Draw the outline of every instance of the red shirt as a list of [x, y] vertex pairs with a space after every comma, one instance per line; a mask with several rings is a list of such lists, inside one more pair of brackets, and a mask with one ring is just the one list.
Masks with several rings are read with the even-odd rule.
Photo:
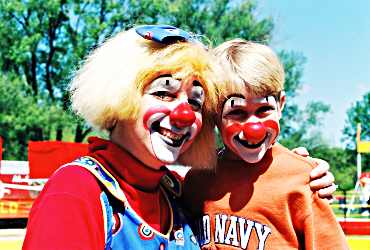
[[274, 145], [259, 163], [249, 164], [241, 160], [235, 161], [222, 158], [218, 161], [216, 172], [197, 170], [191, 170], [185, 178], [184, 191], [187, 204], [199, 220], [194, 229], [203, 249], [262, 249], [266, 250], [273, 249], [336, 249], [334, 250], [349, 249], [344, 234], [336, 220], [333, 212], [327, 201], [319, 198], [309, 187], [309, 174], [314, 165], [306, 159], [295, 154], [280, 145]]
[[[52, 175], [32, 207], [28, 223], [23, 249], [33, 249], [37, 250], [48, 249], [72, 249], [80, 249], [99, 250], [104, 249], [105, 242], [104, 223], [100, 198], [102, 188], [94, 176], [86, 170], [78, 166], [61, 168]], [[145, 166], [121, 148], [109, 141], [94, 137], [89, 139], [89, 156], [94, 157], [116, 178], [125, 194], [131, 207], [152, 227], [161, 232], [165, 232], [169, 226], [169, 210], [168, 205], [159, 187], [161, 177], [166, 173], [167, 169], [155, 170]]]

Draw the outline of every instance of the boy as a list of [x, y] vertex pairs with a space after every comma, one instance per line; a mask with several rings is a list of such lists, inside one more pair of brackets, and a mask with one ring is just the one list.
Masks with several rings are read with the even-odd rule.
[[274, 52], [266, 46], [238, 39], [219, 45], [215, 52], [225, 69], [230, 69], [231, 81], [219, 87], [221, 94], [216, 121], [222, 137], [225, 147], [219, 154], [216, 171], [194, 169], [189, 172], [185, 181], [185, 198], [193, 214], [198, 219], [194, 226], [195, 233], [202, 248], [209, 249], [348, 249], [345, 237], [328, 203], [310, 190], [309, 183], [309, 174], [314, 166], [310, 160], [296, 155], [276, 142], [280, 131], [279, 122], [285, 102], [285, 97], [283, 89], [284, 79], [283, 67]]

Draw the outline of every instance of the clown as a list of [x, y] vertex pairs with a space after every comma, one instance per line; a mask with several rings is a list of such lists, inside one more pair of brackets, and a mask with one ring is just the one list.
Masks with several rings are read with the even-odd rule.
[[215, 81], [221, 79], [216, 61], [208, 51], [187, 32], [170, 26], [153, 26], [147, 25], [134, 28], [120, 33], [105, 42], [88, 57], [70, 84], [72, 108], [89, 123], [98, 129], [108, 131], [109, 141], [95, 137], [89, 139], [89, 154], [60, 168], [50, 179], [32, 208], [23, 249], [200, 249], [176, 200], [181, 194], [181, 186], [176, 176], [165, 168], [165, 164], [178, 163], [195, 167], [210, 167], [215, 158], [214, 124], [211, 118], [216, 101]]

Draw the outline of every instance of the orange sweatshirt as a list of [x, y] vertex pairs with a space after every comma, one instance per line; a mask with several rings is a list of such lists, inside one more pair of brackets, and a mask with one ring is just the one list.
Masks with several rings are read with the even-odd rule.
[[195, 219], [194, 230], [202, 249], [256, 249], [260, 250], [275, 249], [307, 249], [334, 250], [349, 249], [343, 232], [326, 200], [318, 198], [317, 194], [312, 192], [309, 186], [309, 174], [314, 165], [310, 161], [291, 152], [277, 143], [270, 149], [261, 161], [255, 164], [249, 164], [243, 161], [231, 161], [220, 158], [215, 173], [203, 170], [191, 170], [186, 177], [184, 189], [184, 198]]

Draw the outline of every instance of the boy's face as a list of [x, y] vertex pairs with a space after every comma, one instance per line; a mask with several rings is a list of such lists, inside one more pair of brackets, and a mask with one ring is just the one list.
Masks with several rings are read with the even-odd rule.
[[222, 107], [222, 110], [218, 120], [218, 124], [224, 144], [235, 154], [248, 163], [255, 163], [260, 161], [263, 157], [268, 149], [272, 146], [280, 132], [279, 121], [286, 97], [282, 94], [279, 101], [273, 96], [255, 96], [244, 93], [242, 94], [233, 94], [228, 96]]
[[150, 154], [163, 163], [172, 163], [176, 161], [182, 152], [183, 152], [190, 146], [201, 129], [202, 125], [202, 108], [205, 97], [203, 88], [195, 78], [189, 77], [186, 79], [177, 79], [170, 75], [163, 75], [154, 80], [145, 88], [136, 127], [133, 132], [137, 134]]

